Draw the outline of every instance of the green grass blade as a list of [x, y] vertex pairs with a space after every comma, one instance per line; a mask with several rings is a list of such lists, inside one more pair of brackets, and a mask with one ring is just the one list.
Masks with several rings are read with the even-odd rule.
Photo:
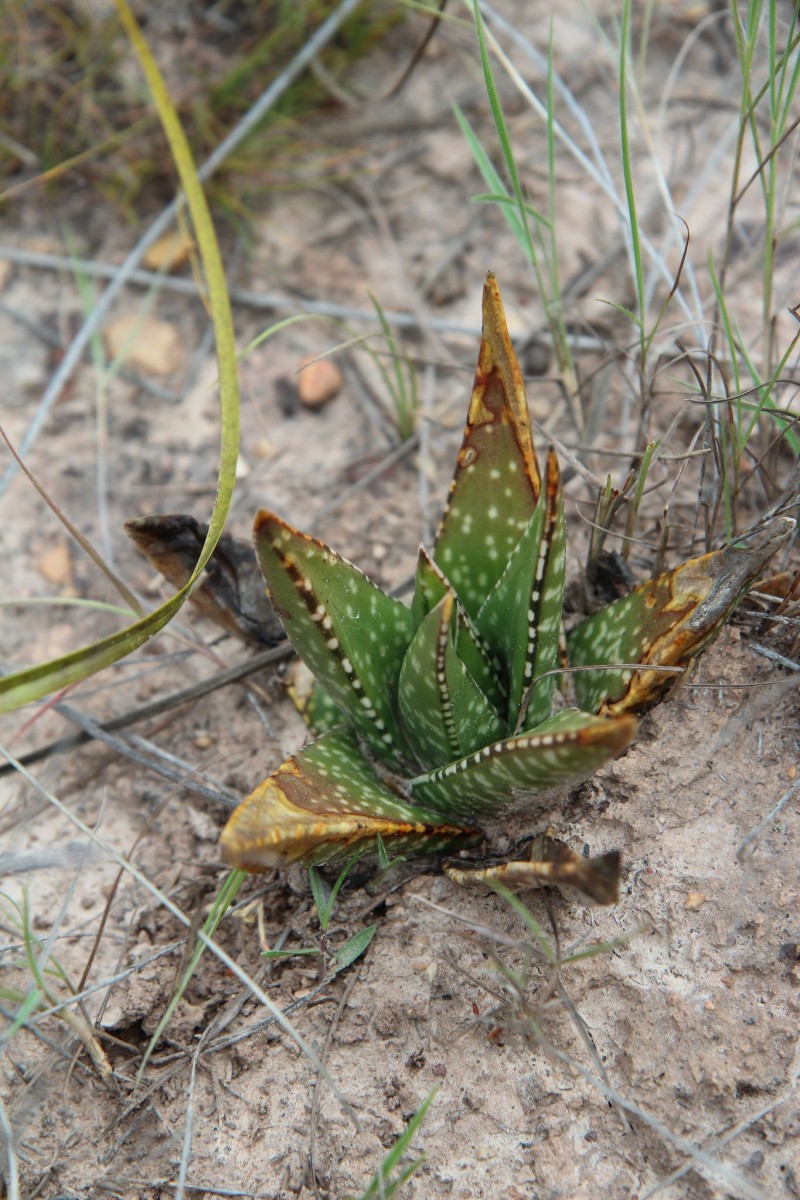
[[557, 957], [552, 947], [550, 939], [523, 902], [515, 893], [499, 880], [489, 879], [486, 883], [512, 907], [531, 934], [549, 963], [554, 965], [557, 961]]
[[[133, 863], [121, 854], [95, 830], [90, 827], [51, 792], [0, 744], [0, 753], [22, 778], [90, 842], [101, 850], [109, 860], [117, 864], [167, 911], [188, 929], [190, 925], [190, 918]], [[292, 1024], [285, 1013], [242, 967], [204, 930], [199, 930], [198, 937], [218, 959], [252, 994], [255, 999], [267, 1010], [278, 1025], [289, 1035], [312, 1065], [326, 1080], [349, 1118], [355, 1121], [352, 1109], [311, 1046]]]
[[[516, 216], [517, 210], [516, 201], [507, 194], [497, 193], [479, 193], [469, 197], [472, 203], [494, 203], [507, 206]], [[536, 222], [546, 228], [551, 228], [547, 217], [540, 213], [529, 204], [523, 204], [523, 211]]]
[[292, 950], [269, 950], [261, 952], [261, 957], [267, 959], [286, 959], [301, 956], [320, 956], [321, 950], [315, 947], [302, 947]]
[[[404, 441], [413, 434], [416, 422], [416, 414], [418, 403], [416, 377], [413, 365], [403, 352], [387, 320], [383, 309], [376, 297], [370, 292], [370, 300], [378, 318], [391, 360], [394, 379], [394, 384], [377, 355], [370, 350], [371, 356], [382, 376], [393, 404], [398, 433]], [[403, 365], [405, 365], [408, 378], [404, 376]]]
[[313, 865], [308, 868], [309, 883], [317, 912], [318, 920], [323, 931], [327, 930], [330, 913], [330, 890], [322, 878], [317, 868]]
[[[203, 939], [199, 938], [177, 986], [148, 1044], [137, 1072], [137, 1080], [141, 1079], [148, 1062], [193, 976], [199, 962], [206, 949], [207, 944]], [[242, 871], [232, 870], [224, 881], [219, 893], [214, 902], [203, 926], [203, 932], [208, 938], [212, 937], [233, 901], [246, 876]]]
[[159, 71], [126, 0], [116, 0], [119, 17], [138, 56], [166, 134], [190, 212], [207, 282], [209, 304], [215, 335], [220, 391], [221, 435], [217, 494], [205, 543], [190, 581], [162, 606], [134, 624], [57, 659], [9, 674], [0, 680], [0, 712], [9, 711], [83, 679], [126, 656], [165, 626], [180, 608], [211, 555], [224, 526], [234, 487], [239, 435], [238, 383], [233, 323], [222, 261], [211, 216], [183, 129]]
[[[18, 1031], [25, 1023], [31, 1014], [45, 998], [45, 993], [35, 984], [20, 1001], [20, 1005], [10, 1024], [3, 1032], [0, 1048], [4, 1045], [9, 1045]], [[9, 995], [5, 991], [4, 996]]]
[[474, 0], [473, 10], [486, 91], [501, 147], [504, 163], [511, 183], [513, 194], [516, 200], [520, 223], [525, 239], [527, 257], [531, 263], [535, 263], [536, 255], [525, 213], [522, 190], [512, 146], [492, 72], [478, 0]]
[[406, 1182], [425, 1160], [425, 1155], [421, 1156], [406, 1168], [396, 1180], [390, 1180], [389, 1176], [406, 1152], [423, 1121], [432, 1102], [438, 1091], [438, 1087], [434, 1087], [428, 1094], [420, 1107], [410, 1119], [406, 1128], [387, 1154], [367, 1188], [358, 1200], [381, 1200], [394, 1196], [402, 1185]]
[[454, 105], [455, 116], [476, 163], [490, 191], [493, 201], [501, 204], [501, 209], [522, 251], [530, 262], [530, 239], [526, 232], [524, 221], [520, 219], [518, 206], [509, 194], [482, 145], [458, 106]]
[[631, 251], [633, 256], [636, 291], [639, 307], [639, 314], [634, 318], [639, 328], [641, 358], [644, 367], [645, 344], [644, 323], [645, 290], [640, 238], [632, 171], [632, 161], [629, 137], [627, 105], [627, 69], [629, 54], [631, 7], [631, 0], [625, 0], [620, 39], [619, 78], [620, 131], [624, 184], [628, 210]]
[[377, 924], [373, 924], [352, 935], [335, 953], [337, 963], [336, 970], [337, 974], [358, 959], [366, 950], [370, 944], [378, 928]]

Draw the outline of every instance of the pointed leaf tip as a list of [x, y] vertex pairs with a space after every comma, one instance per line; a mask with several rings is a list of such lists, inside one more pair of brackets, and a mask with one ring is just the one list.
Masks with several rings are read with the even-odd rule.
[[[746, 544], [735, 544], [689, 560], [647, 582], [578, 625], [567, 638], [571, 666], [606, 668], [574, 674], [575, 694], [582, 709], [606, 715], [643, 711], [657, 702], [674, 683], [677, 675], [647, 668], [686, 667], [716, 637], [748, 589], [757, 581], [771, 557], [795, 529], [791, 518], [776, 518]], [[619, 669], [614, 663], [639, 664], [639, 669]]]
[[[223, 532], [191, 597], [194, 607], [222, 628], [240, 638], [267, 646], [273, 646], [284, 637], [283, 630], [266, 596], [263, 581], [251, 543]], [[208, 533], [208, 527], [187, 514], [163, 514], [129, 519], [124, 526], [126, 533], [161, 574], [177, 589], [183, 588], [191, 576]]]
[[256, 551], [273, 605], [282, 621], [297, 652], [375, 754], [394, 769], [402, 769], [408, 752], [393, 705], [401, 664], [411, 638], [411, 610], [382, 591], [357, 568], [320, 541], [298, 531], [272, 513], [262, 510], [256, 517], [254, 532]]
[[457, 819], [471, 821], [483, 816], [499, 815], [512, 804], [515, 796], [549, 789], [563, 783], [587, 778], [631, 743], [637, 730], [637, 720], [628, 715], [611, 718], [597, 717], [575, 709], [562, 709], [529, 733], [504, 739], [410, 781], [411, 799]]
[[468, 424], [477, 424], [482, 419], [494, 420], [491, 407], [492, 391], [484, 385], [484, 390], [480, 391], [477, 386], [481, 373], [487, 383], [491, 376], [496, 376], [500, 383], [507, 411], [507, 419], [514, 429], [526, 476], [537, 500], [541, 487], [541, 478], [531, 433], [530, 418], [522, 373], [508, 330], [504, 308], [496, 278], [493, 273], [488, 272], [485, 280], [482, 301], [482, 339], [476, 375], [476, 384], [471, 401]]
[[403, 800], [375, 775], [365, 760], [357, 738], [350, 730], [330, 731], [287, 760], [234, 810], [221, 835], [222, 849], [228, 864], [253, 873], [298, 863], [338, 862], [363, 853], [377, 854], [380, 842], [391, 849], [391, 855], [454, 849], [475, 838], [474, 832]]
[[557, 457], [552, 450], [548, 453], [545, 485], [528, 526], [513, 551], [503, 573], [478, 614], [476, 624], [495, 657], [504, 664], [508, 685], [508, 733], [532, 730], [550, 715], [554, 677], [547, 674], [557, 667], [564, 588], [566, 552], [563, 496]]
[[483, 293], [483, 334], [465, 431], [445, 511], [437, 535], [433, 558], [451, 582], [467, 614], [474, 619], [482, 603], [506, 567], [509, 556], [529, 523], [542, 487], [531, 434], [530, 421], [522, 376], [509, 335], [499, 291], [494, 276], [488, 275]]
[[569, 899], [576, 898], [586, 904], [610, 905], [618, 902], [621, 867], [621, 854], [616, 850], [592, 857], [585, 857], [547, 833], [534, 839], [527, 859], [490, 866], [473, 867], [455, 863], [445, 865], [445, 872], [454, 882], [464, 885], [479, 883], [492, 887], [496, 882], [519, 891], [541, 887], [556, 887]]

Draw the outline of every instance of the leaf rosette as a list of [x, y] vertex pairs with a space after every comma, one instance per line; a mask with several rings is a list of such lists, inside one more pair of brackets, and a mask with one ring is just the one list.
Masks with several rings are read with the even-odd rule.
[[[264, 510], [255, 518], [256, 563], [248, 546], [224, 534], [195, 595], [206, 615], [250, 643], [273, 645], [279, 635], [278, 620], [316, 682], [300, 702], [297, 687], [291, 693], [317, 738], [277, 768], [234, 812], [222, 833], [222, 848], [231, 865], [247, 870], [341, 861], [372, 851], [382, 859], [421, 852], [452, 852], [479, 839], [481, 823], [503, 816], [522, 798], [536, 810], [536, 794], [587, 777], [629, 745], [637, 731], [637, 715], [656, 703], [720, 629], [794, 527], [794, 520], [775, 516], [753, 537], [693, 559], [642, 584], [581, 623], [565, 638], [562, 629], [566, 558], [564, 504], [557, 457], [549, 451], [542, 476], [535, 452], [522, 377], [510, 340], [497, 284], [490, 273], [484, 287], [482, 340], [463, 441], [433, 550], [420, 549], [410, 606], [387, 594], [331, 548]], [[520, 886], [557, 885], [593, 902], [610, 903], [618, 896], [620, 856], [617, 850], [586, 859], [548, 834], [533, 839], [528, 859], [495, 866], [453, 865], [445, 868], [457, 882], [500, 880]], [[177, 587], [189, 580], [206, 531], [185, 514], [134, 519], [125, 526], [144, 553]], [[268, 606], [258, 579], [258, 566], [267, 584]]]
[[[569, 662], [582, 669], [574, 675], [575, 706], [566, 707], [553, 682], [563, 661], [562, 617], [566, 548], [563, 494], [557, 457], [549, 451], [543, 476], [537, 463], [521, 372], [510, 340], [497, 284], [490, 273], [484, 287], [482, 341], [462, 446], [432, 554], [420, 549], [411, 606], [387, 594], [331, 548], [264, 510], [255, 518], [255, 549], [270, 599], [297, 653], [317, 679], [306, 713], [318, 738], [287, 760], [234, 811], [222, 834], [222, 848], [230, 864], [250, 871], [340, 859], [376, 848], [391, 855], [453, 849], [474, 839], [478, 822], [503, 815], [518, 798], [586, 778], [630, 744], [637, 731], [636, 713], [654, 703], [675, 678], [655, 668], [684, 665], [713, 637], [792, 525], [775, 521], [752, 547], [730, 547], [684, 564], [637, 589], [579, 625], [568, 640]], [[591, 899], [608, 902], [616, 897], [620, 857], [614, 853], [585, 861], [553, 840], [539, 840], [529, 861], [508, 866], [529, 882], [574, 884]]]

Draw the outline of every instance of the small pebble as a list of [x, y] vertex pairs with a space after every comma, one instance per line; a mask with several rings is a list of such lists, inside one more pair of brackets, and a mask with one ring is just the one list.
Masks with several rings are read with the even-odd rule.
[[692, 891], [687, 894], [684, 905], [685, 910], [690, 911], [696, 911], [700, 909], [705, 902], [707, 898], [705, 893]]
[[48, 582], [60, 586], [70, 586], [72, 579], [72, 571], [69, 550], [66, 542], [61, 542], [46, 550], [39, 558], [37, 564], [39, 572]]
[[271, 442], [269, 438], [264, 437], [259, 439], [250, 447], [250, 451], [253, 456], [261, 461], [268, 461], [274, 457], [277, 451], [275, 445]]
[[159, 375], [169, 375], [182, 365], [185, 356], [183, 343], [177, 327], [151, 316], [143, 317], [134, 311], [119, 318], [106, 327], [104, 335], [108, 354], [115, 359], [120, 354], [127, 365]]
[[314, 410], [321, 408], [338, 394], [341, 389], [343, 381], [341, 372], [334, 362], [329, 359], [315, 359], [312, 355], [302, 360], [299, 368], [297, 385], [299, 400], [305, 407]]
[[173, 230], [160, 238], [149, 248], [144, 257], [143, 263], [147, 269], [155, 271], [168, 271], [173, 270], [184, 263], [193, 249], [195, 244], [191, 234], [186, 230]]

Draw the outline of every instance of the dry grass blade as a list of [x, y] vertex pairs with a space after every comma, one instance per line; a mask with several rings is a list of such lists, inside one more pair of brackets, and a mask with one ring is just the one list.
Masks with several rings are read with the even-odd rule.
[[[322, 1200], [318, 1179], [316, 1161], [316, 1147], [319, 1119], [319, 1109], [321, 1097], [321, 1085], [322, 1077], [318, 1074], [313, 1090], [311, 1114], [309, 1126], [308, 1172], [316, 1200]], [[329, 1025], [320, 1054], [320, 1062], [324, 1064], [336, 1028], [358, 979], [358, 970], [352, 972], [339, 1000], [334, 1014]]]
[[[317, 299], [310, 295], [295, 296], [231, 287], [229, 293], [231, 301], [236, 305], [259, 312], [308, 315], [361, 324], [376, 325], [376, 317], [373, 309]], [[52, 272], [75, 269], [91, 278], [114, 280], [121, 269], [113, 264], [81, 258], [71, 258], [51, 253], [24, 249], [0, 242], [0, 260]], [[128, 272], [125, 283], [149, 290], [153, 289], [196, 299], [202, 296], [195, 281], [187, 278], [159, 276], [156, 272], [138, 269]], [[463, 335], [472, 339], [480, 335], [478, 322], [468, 323], [425, 315], [424, 328], [440, 334]], [[395, 328], [412, 331], [421, 331], [420, 316], [406, 311], [384, 309], [383, 314], [388, 324]], [[597, 339], [576, 336], [576, 347], [586, 349], [597, 348]], [[160, 398], [173, 398], [170, 392]]]
[[[37, 791], [90, 841], [121, 867], [142, 886], [187, 929], [191, 927], [191, 918], [185, 913], [132, 863], [119, 854], [108, 842], [91, 829], [53, 794], [49, 791], [10, 755], [5, 747], [0, 746], [0, 752]], [[251, 992], [258, 1001], [269, 1010], [272, 1017], [295, 1042], [314, 1067], [325, 1077], [344, 1110], [357, 1128], [358, 1123], [349, 1104], [318, 1060], [317, 1055], [274, 1002], [224, 949], [209, 936], [200, 930], [198, 938]]]
[[724, 1134], [710, 1139], [709, 1144], [701, 1149], [680, 1168], [661, 1181], [643, 1195], [642, 1200], [647, 1200], [665, 1190], [694, 1170], [697, 1159], [703, 1153], [707, 1154], [716, 1153], [742, 1134], [751, 1128], [785, 1102], [790, 1097], [781, 1096], [764, 1105], [737, 1123]]
[[551, 1047], [551, 1053], [566, 1065], [574, 1070], [611, 1102], [641, 1121], [661, 1138], [665, 1144], [691, 1157], [691, 1169], [696, 1171], [705, 1179], [722, 1186], [728, 1191], [751, 1200], [767, 1200], [763, 1190], [755, 1186], [734, 1168], [716, 1160], [706, 1150], [694, 1145], [684, 1137], [674, 1132], [650, 1113], [592, 1074], [570, 1056]]
[[[268, 666], [279, 663], [294, 655], [291, 646], [287, 643], [255, 655], [244, 661], [215, 674], [204, 681], [192, 685], [107, 720], [94, 722], [93, 727], [102, 732], [110, 734], [142, 721], [148, 720], [192, 703], [217, 690], [244, 679]], [[95, 734], [86, 728], [77, 734], [66, 736], [20, 756], [18, 761], [25, 766], [30, 766], [53, 755], [63, 753], [93, 738]], [[0, 765], [0, 775], [13, 769], [7, 762]]]
[[178, 1175], [175, 1187], [175, 1200], [183, 1200], [186, 1192], [186, 1178], [192, 1159], [192, 1131], [195, 1097], [195, 1087], [196, 1073], [199, 1053], [199, 1049], [191, 1058], [190, 1074], [187, 1092], [187, 1100], [184, 1131]]
[[[106, 318], [117, 295], [125, 285], [130, 272], [136, 268], [149, 248], [171, 228], [184, 202], [178, 198], [165, 208], [142, 236], [116, 272], [114, 277], [74, 339], [49, 385], [19, 446], [20, 457], [25, 457], [44, 426], [52, 409], [79, 362], [92, 337]], [[197, 170], [197, 181], [204, 182], [210, 178], [259, 123], [274, 104], [325, 45], [334, 37], [341, 24], [357, 6], [360, 0], [343, 0], [336, 11], [325, 21], [231, 132]], [[15, 473], [15, 468], [8, 468], [0, 480], [0, 499], [4, 495]]]
[[6, 1185], [8, 1200], [19, 1200], [20, 1195], [19, 1182], [19, 1170], [12, 1131], [4, 1101], [0, 1096], [0, 1130], [5, 1146], [7, 1168], [6, 1179]]

